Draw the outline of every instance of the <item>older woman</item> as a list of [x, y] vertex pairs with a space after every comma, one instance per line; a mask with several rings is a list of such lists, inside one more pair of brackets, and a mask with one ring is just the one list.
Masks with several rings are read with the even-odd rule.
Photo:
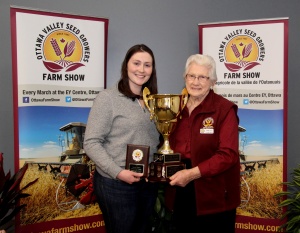
[[179, 171], [170, 177], [170, 185], [176, 186], [176, 194], [174, 206], [174, 214], [178, 232], [222, 232], [231, 233], [235, 232], [235, 223], [236, 209], [240, 203], [240, 185], [239, 180], [240, 168], [238, 148], [238, 125], [237, 106], [228, 100], [213, 92], [213, 87], [217, 80], [215, 60], [207, 55], [196, 54], [189, 57], [186, 63], [184, 75], [185, 85], [189, 94], [189, 98], [186, 106], [182, 112], [174, 133], [170, 137], [171, 146], [176, 152], [181, 153], [181, 157], [186, 164], [186, 169]]

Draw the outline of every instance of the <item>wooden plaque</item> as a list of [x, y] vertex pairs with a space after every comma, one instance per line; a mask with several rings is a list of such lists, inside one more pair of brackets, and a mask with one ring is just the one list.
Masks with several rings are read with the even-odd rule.
[[148, 167], [149, 159], [150, 147], [145, 145], [140, 145], [128, 144], [127, 147], [126, 160], [126, 164], [125, 169], [126, 169], [139, 173], [143, 173], [143, 177], [147, 177], [148, 175]]

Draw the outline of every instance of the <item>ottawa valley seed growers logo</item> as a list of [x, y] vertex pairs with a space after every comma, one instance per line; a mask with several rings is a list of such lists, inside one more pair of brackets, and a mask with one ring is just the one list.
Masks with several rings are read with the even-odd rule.
[[253, 31], [246, 29], [238, 29], [229, 33], [220, 44], [219, 51], [219, 61], [224, 63], [225, 66], [229, 71], [234, 72], [250, 70], [256, 66], [261, 64], [261, 63], [265, 58], [265, 46], [261, 37], [260, 37]]
[[90, 55], [90, 49], [88, 41], [85, 35], [81, 33], [79, 29], [73, 25], [67, 23], [61, 22], [58, 22], [51, 24], [42, 29], [42, 31], [37, 37], [35, 44], [35, 51], [37, 60], [42, 60], [43, 64], [48, 71], [55, 73], [62, 71], [68, 72], [73, 71], [85, 65], [84, 63], [89, 61]]

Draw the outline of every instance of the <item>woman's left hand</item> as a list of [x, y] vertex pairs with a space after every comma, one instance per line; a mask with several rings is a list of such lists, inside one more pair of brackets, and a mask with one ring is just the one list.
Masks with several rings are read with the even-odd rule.
[[201, 175], [200, 171], [198, 167], [193, 167], [195, 168], [181, 170], [177, 172], [168, 179], [172, 180], [170, 181], [170, 185], [176, 185], [181, 187], [185, 187], [187, 184], [193, 180], [201, 177]]

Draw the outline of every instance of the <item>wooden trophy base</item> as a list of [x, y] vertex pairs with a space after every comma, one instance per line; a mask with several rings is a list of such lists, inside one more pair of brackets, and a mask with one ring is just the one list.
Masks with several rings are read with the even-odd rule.
[[158, 154], [154, 154], [154, 162], [151, 162], [149, 166], [150, 173], [149, 174], [148, 180], [151, 182], [166, 182], [170, 181], [169, 178], [170, 177], [178, 171], [181, 170], [185, 169], [185, 164], [180, 161], [180, 154], [176, 153], [178, 154], [170, 154], [164, 155]]

